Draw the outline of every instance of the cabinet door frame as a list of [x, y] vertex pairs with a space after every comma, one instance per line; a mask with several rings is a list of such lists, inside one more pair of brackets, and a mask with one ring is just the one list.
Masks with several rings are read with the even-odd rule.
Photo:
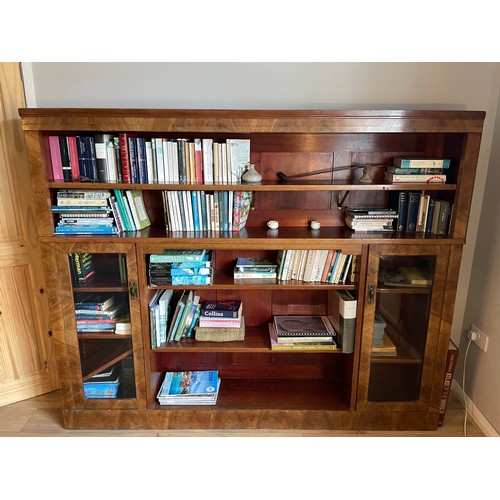
[[[52, 311], [53, 330], [58, 347], [59, 369], [62, 388], [62, 404], [64, 409], [127, 409], [146, 408], [144, 369], [144, 360], [142, 340], [136, 250], [134, 244], [118, 243], [111, 244], [83, 242], [81, 243], [60, 243], [48, 245], [53, 255], [53, 262], [57, 269], [56, 273], [58, 284], [58, 289], [52, 292], [57, 296], [56, 307]], [[112, 399], [88, 399], [84, 397], [81, 363], [73, 302], [73, 291], [68, 256], [70, 252], [79, 252], [121, 254], [126, 255], [130, 315], [132, 327], [132, 339], [136, 393], [136, 398]], [[134, 287], [134, 294], [130, 293]]]
[[[364, 293], [364, 306], [362, 332], [362, 343], [360, 357], [360, 369], [358, 387], [357, 409], [363, 411], [429, 411], [435, 398], [432, 393], [440, 389], [439, 384], [435, 383], [435, 366], [437, 354], [443, 352], [442, 345], [448, 342], [450, 330], [442, 320], [442, 312], [444, 307], [448, 273], [450, 249], [449, 245], [428, 243], [420, 245], [370, 245], [368, 259], [367, 278]], [[378, 275], [380, 258], [384, 256], [413, 256], [436, 256], [436, 263], [431, 294], [428, 329], [423, 361], [420, 385], [419, 399], [414, 401], [376, 402], [368, 402], [368, 392], [371, 362], [372, 339], [376, 306]], [[369, 302], [370, 286], [375, 286], [375, 300]]]

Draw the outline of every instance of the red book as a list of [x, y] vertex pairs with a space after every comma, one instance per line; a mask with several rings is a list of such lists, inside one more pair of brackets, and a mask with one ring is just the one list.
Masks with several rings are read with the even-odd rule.
[[450, 340], [449, 341], [448, 351], [447, 353], [446, 366], [445, 377], [444, 377], [442, 393], [440, 405], [438, 422], [438, 426], [442, 426], [444, 421], [446, 409], [448, 401], [451, 388], [452, 381], [458, 358], [458, 349], [456, 345]]
[[61, 154], [58, 136], [49, 136], [49, 143], [51, 160], [53, 176], [53, 181], [63, 181], [64, 179]]
[[122, 173], [122, 177], [123, 183], [131, 183], [130, 158], [128, 148], [128, 133], [120, 133], [119, 136], [120, 154]]
[[72, 179], [72, 181], [80, 181], [80, 170], [78, 157], [78, 153], [76, 141], [76, 137], [72, 136], [68, 136], [67, 139], [70, 160]]

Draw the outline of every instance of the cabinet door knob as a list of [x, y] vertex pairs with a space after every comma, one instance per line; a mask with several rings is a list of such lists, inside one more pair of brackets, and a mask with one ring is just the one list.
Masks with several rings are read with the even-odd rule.
[[367, 300], [368, 303], [372, 303], [374, 300], [375, 290], [375, 286], [372, 284], [371, 283], [368, 287], [368, 291]]

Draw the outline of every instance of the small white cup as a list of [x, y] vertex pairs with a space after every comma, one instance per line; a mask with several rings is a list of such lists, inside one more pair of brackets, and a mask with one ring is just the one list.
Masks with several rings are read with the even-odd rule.
[[275, 220], [271, 220], [267, 222], [267, 226], [271, 229], [277, 229], [279, 226], [279, 222]]
[[312, 220], [311, 222], [310, 220], [310, 228], [314, 230], [320, 229], [320, 222], [316, 220]]

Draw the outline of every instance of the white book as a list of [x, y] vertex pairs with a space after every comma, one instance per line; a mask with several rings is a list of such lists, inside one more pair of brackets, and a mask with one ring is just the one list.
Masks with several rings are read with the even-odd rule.
[[172, 158], [170, 167], [171, 173], [171, 183], [179, 183], [180, 179], [179, 174], [179, 160], [177, 142], [175, 141], [170, 141], [170, 153]]
[[231, 231], [233, 230], [233, 212], [234, 208], [233, 205], [234, 195], [234, 191], [229, 191], [228, 194], [228, 230]]
[[213, 139], [202, 139], [203, 163], [203, 178], [205, 184], [213, 184], [214, 180], [213, 152]]
[[118, 172], [116, 160], [116, 154], [113, 140], [108, 140], [106, 143], [106, 153], [108, 169], [108, 182], [118, 182]]
[[153, 163], [153, 154], [152, 143], [149, 139], [145, 141], [146, 157], [146, 161], [147, 173], [148, 183], [153, 183], [154, 176]]
[[194, 227], [192, 207], [191, 200], [190, 192], [188, 191], [183, 191], [182, 194], [184, 204], [186, 223], [186, 230], [189, 231], [194, 231]]
[[230, 170], [230, 183], [241, 183], [241, 179], [244, 172], [246, 164], [250, 163], [250, 139], [227, 139]]
[[219, 180], [220, 180], [222, 184], [227, 184], [228, 181], [227, 176], [226, 153], [226, 144], [224, 143], [220, 143], [218, 144], [219, 152]]
[[155, 143], [156, 161], [157, 171], [157, 175], [158, 183], [165, 183], [165, 178], [164, 155], [164, 149], [163, 151], [164, 146], [162, 137], [154, 139]]

